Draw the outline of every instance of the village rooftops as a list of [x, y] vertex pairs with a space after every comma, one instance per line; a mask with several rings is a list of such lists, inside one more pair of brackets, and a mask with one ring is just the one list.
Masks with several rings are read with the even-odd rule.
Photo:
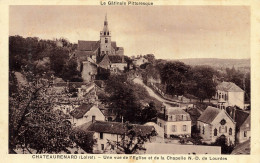
[[234, 107], [227, 107], [227, 111], [229, 114], [233, 119], [234, 120], [235, 120], [237, 128], [240, 128], [247, 119], [248, 117], [249, 119], [249, 123], [250, 121], [250, 114], [242, 110], [238, 109]]
[[[127, 127], [125, 123], [115, 122], [114, 122], [96, 121], [90, 125], [88, 124], [90, 123], [86, 123], [80, 126], [82, 130], [95, 131], [93, 132], [104, 133], [115, 134], [122, 135], [126, 133], [127, 131]], [[148, 126], [135, 124], [131, 124], [129, 125], [133, 126], [133, 130], [135, 131], [137, 135], [142, 135], [142, 136], [146, 135], [150, 133], [154, 130], [155, 130], [153, 126]], [[89, 127], [84, 127], [84, 125], [86, 125]]]
[[243, 90], [235, 84], [232, 82], [224, 82], [220, 83], [219, 85], [217, 85], [216, 89], [221, 91], [230, 92], [244, 92], [244, 90]]
[[191, 121], [191, 119], [189, 113], [186, 112], [182, 109], [178, 107], [174, 108], [176, 107], [168, 107], [165, 111], [165, 113], [159, 113], [158, 118], [159, 118], [166, 121]]
[[78, 119], [83, 118], [83, 116], [95, 105], [93, 104], [87, 104], [83, 103], [82, 105], [76, 108], [70, 113], [74, 118]]

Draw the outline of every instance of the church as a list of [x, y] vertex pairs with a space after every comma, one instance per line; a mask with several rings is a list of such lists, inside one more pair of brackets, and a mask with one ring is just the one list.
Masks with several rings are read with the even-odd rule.
[[117, 47], [116, 42], [112, 41], [111, 40], [111, 32], [108, 27], [107, 14], [105, 17], [104, 26], [102, 31], [100, 31], [100, 40], [98, 41], [91, 41], [79, 40], [78, 43], [78, 48], [75, 54], [79, 66], [78, 67], [84, 82], [89, 82], [95, 79], [96, 75], [100, 72], [98, 71], [102, 69], [104, 70], [108, 70], [112, 73], [116, 73], [120, 71], [122, 71], [127, 67], [127, 63], [124, 60], [124, 51], [123, 47]]

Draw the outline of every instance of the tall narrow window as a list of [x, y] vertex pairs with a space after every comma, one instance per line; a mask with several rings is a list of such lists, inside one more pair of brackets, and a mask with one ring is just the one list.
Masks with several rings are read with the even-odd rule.
[[100, 135], [100, 139], [103, 139], [103, 133], [101, 131]]
[[93, 115], [92, 118], [92, 124], [94, 122], [96, 117]]
[[177, 131], [176, 126], [177, 125], [172, 125], [172, 132], [176, 132]]
[[104, 150], [104, 144], [101, 144], [101, 150]]
[[247, 137], [247, 131], [244, 131], [244, 137]]
[[217, 136], [217, 129], [215, 127], [214, 132], [214, 136]]
[[183, 125], [183, 131], [186, 131], [187, 130], [187, 126], [185, 125]]
[[108, 38], [105, 38], [105, 43], [108, 43]]
[[232, 128], [229, 128], [229, 135], [232, 135]]
[[205, 127], [203, 126], [202, 130], [202, 134], [206, 133], [205, 132]]

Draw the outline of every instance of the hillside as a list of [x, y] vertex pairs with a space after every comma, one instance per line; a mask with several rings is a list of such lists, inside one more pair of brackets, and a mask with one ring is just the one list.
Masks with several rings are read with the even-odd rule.
[[[184, 63], [192, 66], [201, 65], [207, 65], [212, 67], [218, 69], [232, 68], [234, 65], [234, 68], [238, 69], [242, 71], [246, 71], [246, 72], [250, 71], [250, 59], [227, 59], [209, 58], [190, 58], [188, 59], [178, 59], [178, 61], [184, 62]], [[177, 60], [176, 58], [175, 62]]]

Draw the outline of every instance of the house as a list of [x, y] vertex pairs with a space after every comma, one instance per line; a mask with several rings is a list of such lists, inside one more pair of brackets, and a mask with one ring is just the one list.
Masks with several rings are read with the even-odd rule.
[[97, 120], [101, 121], [105, 121], [105, 117], [104, 115], [97, 106], [93, 104], [89, 104], [83, 103], [82, 105], [76, 108], [70, 113], [72, 117], [71, 122], [77, 126], [81, 125], [87, 122], [93, 122]]
[[245, 95], [244, 90], [243, 90], [235, 84], [231, 82], [223, 82], [219, 84], [218, 84], [216, 88], [217, 92], [216, 90], [215, 100], [216, 98], [218, 102], [218, 108], [223, 109], [224, 109], [229, 106], [237, 106], [242, 109], [244, 109], [244, 97]]
[[[93, 138], [97, 140], [93, 148], [93, 152], [96, 153], [115, 153], [116, 150], [118, 150], [117, 144], [121, 142], [122, 135], [123, 135], [127, 132], [127, 128], [125, 124], [124, 123], [114, 122], [95, 121], [94, 123], [86, 123], [78, 127], [78, 128], [82, 128], [82, 130], [87, 130], [93, 132], [94, 132], [93, 137]], [[138, 135], [143, 135], [143, 136], [150, 133], [155, 129], [153, 128], [155, 127], [142, 125], [132, 124], [133, 128], [133, 131], [135, 131], [137, 136]], [[114, 143], [107, 143], [109, 142], [116, 142]]]
[[167, 138], [175, 136], [190, 136], [191, 134], [191, 119], [189, 114], [179, 107], [168, 107], [167, 109], [165, 108], [162, 109], [157, 118], [157, 123], [160, 127], [164, 128], [164, 134]]
[[250, 113], [244, 111], [236, 108], [237, 107], [229, 107], [228, 106], [227, 111], [229, 114], [233, 119], [236, 123], [236, 143], [242, 143], [248, 140], [250, 140], [251, 136], [251, 123], [250, 119], [251, 119]]
[[227, 140], [228, 144], [234, 144], [235, 142], [235, 127], [236, 123], [235, 122], [228, 114], [224, 109], [220, 109], [215, 107], [208, 106], [198, 119], [197, 123], [197, 127], [199, 131], [201, 137], [203, 138], [202, 141], [208, 143], [214, 143], [218, 137], [222, 136], [223, 137], [224, 136]]

